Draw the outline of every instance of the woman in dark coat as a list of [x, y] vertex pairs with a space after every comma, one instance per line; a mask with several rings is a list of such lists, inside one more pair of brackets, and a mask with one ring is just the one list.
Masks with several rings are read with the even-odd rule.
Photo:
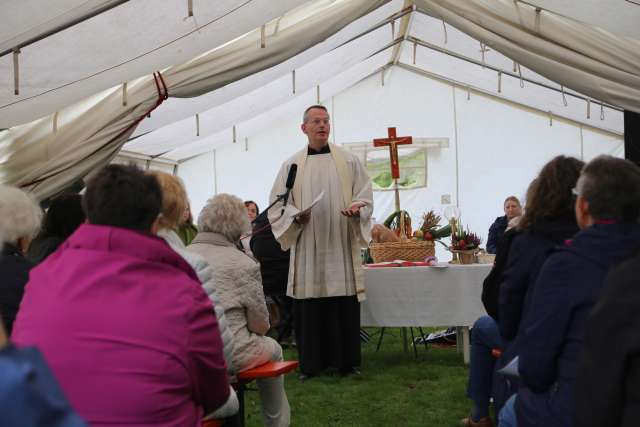
[[53, 199], [43, 219], [41, 231], [31, 244], [29, 248], [28, 255], [29, 260], [35, 264], [38, 264], [57, 249], [85, 220], [85, 216], [82, 206], [82, 195], [67, 193], [59, 196]]
[[491, 226], [489, 232], [486, 247], [487, 252], [493, 254], [497, 254], [498, 245], [507, 228], [510, 221], [522, 214], [522, 209], [521, 204], [518, 198], [514, 196], [508, 196], [504, 202], [503, 207], [505, 215], [497, 218]]
[[[516, 233], [511, 242], [506, 262], [506, 268], [499, 283], [499, 325], [492, 317], [483, 316], [475, 322], [471, 337], [472, 349], [467, 395], [474, 401], [474, 408], [470, 417], [463, 419], [462, 425], [469, 427], [488, 427], [493, 425], [488, 413], [489, 399], [493, 395], [496, 413], [516, 387], [494, 382], [494, 368], [504, 365], [516, 352], [516, 348], [510, 341], [515, 337], [527, 290], [534, 281], [549, 250], [574, 234], [578, 229], [573, 213], [573, 197], [571, 193], [584, 163], [574, 158], [558, 156], [545, 165], [538, 176], [529, 186], [525, 213], [519, 222]], [[503, 354], [497, 363], [491, 352], [495, 347], [503, 348]], [[503, 334], [503, 328], [515, 331], [507, 335]], [[497, 303], [494, 301], [488, 301], [490, 307]], [[490, 293], [496, 294], [495, 290]]]
[[579, 231], [574, 214], [574, 197], [571, 192], [585, 163], [572, 157], [558, 156], [544, 166], [539, 175], [531, 184], [527, 196], [527, 209], [518, 226], [520, 233], [513, 241], [510, 249], [508, 264], [500, 291], [499, 302], [499, 327], [502, 338], [507, 342], [513, 341], [520, 327], [520, 319], [524, 316], [531, 294], [531, 289], [549, 252]]
[[39, 228], [42, 213], [39, 207], [31, 197], [17, 188], [0, 185], [0, 234], [2, 238], [0, 242], [1, 249], [0, 260], [0, 312], [6, 332], [10, 335], [17, 312], [24, 293], [24, 289], [29, 277], [29, 272], [33, 265], [24, 255], [33, 237]]

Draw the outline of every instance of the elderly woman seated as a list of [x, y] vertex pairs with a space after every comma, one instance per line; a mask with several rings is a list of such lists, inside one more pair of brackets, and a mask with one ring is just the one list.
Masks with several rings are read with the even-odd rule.
[[0, 231], [5, 238], [0, 241], [0, 312], [7, 333], [11, 334], [14, 321], [23, 296], [25, 286], [29, 277], [29, 272], [34, 265], [24, 257], [32, 239], [40, 227], [42, 213], [39, 207], [31, 197], [17, 188], [0, 185]]
[[[237, 247], [240, 236], [249, 231], [250, 227], [245, 206], [241, 199], [227, 194], [219, 194], [208, 201], [198, 219], [199, 232], [188, 249], [202, 256], [212, 268], [217, 291], [230, 328], [234, 335], [233, 366], [240, 371], [249, 369], [271, 361], [282, 360], [282, 349], [276, 341], [263, 335], [269, 330], [268, 313], [262, 288], [259, 265], [255, 260], [244, 253]], [[284, 387], [284, 377], [258, 379], [257, 383], [261, 400], [261, 406], [264, 423], [268, 426], [288, 426], [290, 421], [290, 410]]]

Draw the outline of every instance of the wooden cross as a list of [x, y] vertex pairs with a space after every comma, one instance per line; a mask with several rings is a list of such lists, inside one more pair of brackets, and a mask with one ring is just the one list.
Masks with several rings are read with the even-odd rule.
[[394, 179], [395, 203], [396, 211], [400, 211], [400, 200], [399, 195], [398, 180], [400, 177], [399, 162], [397, 146], [400, 145], [405, 145], [412, 144], [412, 137], [408, 136], [402, 137], [396, 137], [396, 127], [388, 127], [388, 138], [380, 138], [372, 140], [375, 147], [388, 146], [390, 152], [391, 170], [392, 178]]
[[391, 168], [392, 178], [396, 180], [400, 178], [399, 163], [397, 145], [405, 145], [412, 144], [412, 137], [408, 136], [402, 137], [396, 137], [396, 127], [388, 127], [388, 138], [382, 138], [374, 139], [373, 142], [375, 147], [385, 146], [389, 147], [391, 163]]

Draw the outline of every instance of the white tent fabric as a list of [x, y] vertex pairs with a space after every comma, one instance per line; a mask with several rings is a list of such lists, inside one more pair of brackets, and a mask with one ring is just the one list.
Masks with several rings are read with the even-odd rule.
[[28, 41], [78, 20], [97, 11], [115, 6], [122, 0], [69, 0], [53, 2], [49, 2], [46, 8], [42, 7], [42, 2], [38, 0], [23, 0], [19, 2], [2, 2], [4, 18], [0, 27], [0, 52], [19, 46]]
[[[326, 65], [323, 58], [325, 54], [332, 55], [331, 51], [351, 39], [377, 25], [399, 10], [402, 3], [396, 0], [389, 2], [352, 23], [326, 40], [281, 63], [261, 72], [237, 81], [198, 97], [189, 99], [171, 98], [150, 118], [142, 122], [135, 132], [134, 136], [142, 135], [186, 118], [193, 118], [198, 112], [202, 122], [204, 113], [213, 108], [226, 104], [230, 101], [261, 88], [284, 76], [288, 76], [292, 70], [296, 69], [296, 76], [297, 88], [302, 87], [300, 67], [316, 60], [316, 73], [323, 73], [332, 67]], [[353, 62], [349, 57], [363, 57], [360, 52], [362, 45], [357, 39], [340, 49], [342, 56]], [[392, 40], [388, 26], [382, 30], [383, 36], [373, 43], [375, 48], [380, 48]], [[323, 79], [317, 78], [318, 84]], [[228, 105], [223, 110], [228, 111]]]
[[[620, 135], [623, 129], [622, 115], [616, 107], [640, 111], [640, 41], [601, 30], [518, 1], [504, 0], [278, 0], [246, 0], [194, 1], [194, 18], [187, 18], [185, 0], [156, 1], [142, 0], [126, 3], [25, 48], [20, 55], [20, 96], [13, 96], [13, 66], [10, 55], [0, 57], [0, 127], [15, 126], [0, 133], [0, 182], [25, 186], [40, 199], [52, 195], [92, 169], [110, 160], [124, 143], [128, 151], [180, 161], [225, 144], [246, 142], [272, 122], [283, 104], [306, 104], [324, 101], [371, 74], [395, 65], [429, 78], [493, 96], [515, 106], [548, 112], [552, 121], [555, 116]], [[47, 23], [42, 14], [30, 11], [35, 2], [28, 0], [14, 10], [14, 16], [35, 18], [22, 35], [18, 24], [3, 28], [7, 15], [0, 19], [0, 43], [7, 45], [85, 12], [84, 7], [99, 7], [107, 1], [54, 0], [53, 20]], [[159, 98], [152, 73], [160, 69], [171, 97], [136, 128], [137, 123]], [[412, 13], [398, 13], [409, 4], [415, 5]], [[119, 85], [128, 81], [126, 91]]]
[[615, 35], [570, 19], [518, 2], [503, 0], [415, 0], [416, 4], [435, 16], [440, 17], [457, 28], [534, 71], [558, 83], [611, 104], [640, 113], [640, 41]]
[[[345, 40], [348, 35], [346, 31], [333, 37], [321, 46], [316, 46], [313, 50], [317, 53], [311, 61], [304, 53], [307, 64], [297, 57], [280, 64], [280, 68], [291, 67], [282, 71], [278, 78], [274, 78], [271, 71], [250, 77], [245, 80], [257, 80], [260, 84], [252, 91], [243, 95], [230, 98], [225, 103], [198, 113], [199, 131], [194, 116], [172, 123], [136, 139], [126, 145], [127, 150], [150, 155], [155, 155], [168, 152], [165, 156], [176, 159], [176, 153], [169, 152], [177, 147], [183, 147], [192, 142], [197, 141], [219, 132], [226, 131], [232, 141], [233, 126], [243, 122], [258, 114], [269, 110], [299, 94], [319, 86], [321, 99], [326, 99], [329, 94], [324, 86], [325, 82], [342, 73], [347, 69], [365, 60], [379, 49], [392, 41], [391, 34], [388, 27], [382, 27], [347, 45], [333, 50], [329, 50]], [[242, 126], [236, 126], [236, 140], [243, 138], [246, 134]], [[215, 103], [215, 91], [200, 98], [211, 98]], [[170, 99], [169, 102], [179, 101], [175, 105], [189, 104], [181, 100]], [[357, 22], [353, 25], [360, 27], [365, 24], [368, 29], [368, 23]], [[295, 95], [292, 73], [295, 69]], [[389, 53], [385, 57], [388, 62]]]
[[[164, 118], [142, 122], [137, 132], [144, 135], [127, 144], [125, 149], [149, 155], [161, 155], [174, 161], [197, 155], [234, 140], [239, 141], [252, 136], [244, 122], [250, 118], [294, 97], [291, 90], [292, 79], [289, 73], [295, 68], [299, 93], [316, 85], [320, 86], [322, 99], [326, 101], [325, 79], [338, 75], [346, 69], [337, 65], [336, 58], [342, 57], [345, 65], [361, 60], [370, 52], [390, 41], [390, 28], [381, 28], [338, 49], [324, 54], [317, 46], [312, 49], [320, 56], [302, 66], [295, 67], [308, 58], [308, 51], [278, 66], [279, 73], [272, 69], [230, 85], [249, 85], [253, 82], [259, 82], [250, 93], [226, 97], [226, 102], [222, 103], [226, 87], [197, 98], [197, 106], [201, 108], [198, 119], [199, 129], [194, 116], [199, 110], [188, 110], [194, 107], [193, 102], [181, 102], [180, 106], [189, 117], [154, 131], [157, 125], [168, 120], [169, 113], [161, 111], [156, 115]], [[441, 21], [422, 13], [413, 13], [408, 39], [400, 56], [400, 66], [413, 64], [411, 41], [415, 39], [427, 42], [452, 55], [421, 47], [417, 49], [415, 65], [433, 78], [445, 77], [464, 86], [495, 93], [499, 79], [496, 72], [459, 59], [453, 55], [480, 59], [478, 41], [452, 27], [446, 30], [446, 43]], [[618, 133], [623, 130], [623, 118], [619, 112], [598, 104], [587, 105], [586, 101], [571, 96], [575, 91], [565, 89], [566, 106], [560, 91], [562, 86], [521, 66], [522, 75], [529, 80], [555, 88], [557, 92], [538, 85], [527, 83], [520, 87], [520, 79], [506, 76], [514, 61], [492, 49], [486, 56], [485, 63], [503, 71], [500, 98], [550, 113], [550, 117], [564, 117], [586, 125]], [[389, 14], [403, 5], [399, 2], [389, 3]], [[344, 38], [343, 32], [336, 34], [333, 39]], [[353, 24], [363, 24], [368, 16]], [[180, 117], [180, 112], [172, 113], [172, 117]], [[324, 44], [331, 45], [331, 39]], [[209, 104], [214, 108], [206, 109]]]
[[[0, 180], [28, 189], [39, 198], [50, 197], [90, 170], [109, 160], [120, 148], [137, 122], [141, 119], [158, 97], [153, 91], [153, 80], [147, 76], [132, 84], [136, 90], [128, 94], [129, 103], [117, 99], [121, 91], [117, 88], [108, 90], [102, 96], [63, 110], [49, 118], [7, 130], [0, 134], [0, 157], [3, 167]], [[354, 20], [387, 2], [388, 0], [321, 1], [310, 8], [299, 8], [279, 20], [271, 23], [266, 34], [266, 46], [260, 47], [260, 30], [256, 30], [232, 42], [206, 53], [183, 65], [168, 68], [163, 74], [169, 94], [182, 97], [196, 96], [274, 65], [322, 41]], [[65, 144], [66, 150], [50, 152], [48, 147], [56, 147]], [[26, 172], [24, 164], [30, 164], [33, 168]], [[55, 124], [46, 131], [50, 119]], [[109, 152], [111, 157], [97, 154]]]
[[640, 40], [640, 3], [636, 0], [627, 0], [623, 1], [615, 0], [581, 0], [578, 5], [573, 0], [527, 0], [526, 2], [533, 5], [588, 24], [605, 30], [618, 35], [625, 36]]
[[[135, 0], [126, 3], [22, 49], [19, 58], [20, 95], [15, 97], [13, 87], [13, 55], [0, 56], [0, 128], [5, 128], [35, 120], [103, 90], [127, 82], [173, 65], [184, 63], [203, 53], [239, 37], [310, 0], [238, 0], [194, 1], [194, 17], [187, 17], [187, 0]], [[12, 37], [18, 37], [21, 28], [28, 28], [32, 16], [36, 14], [36, 22], [45, 18], [38, 11], [63, 13], [63, 6], [71, 0], [46, 1], [46, 7], [39, 1], [3, 2], [3, 10], [0, 16], [0, 29], [10, 28], [0, 41], [3, 45], [12, 44]], [[4, 8], [4, 3], [12, 3], [9, 13]]]

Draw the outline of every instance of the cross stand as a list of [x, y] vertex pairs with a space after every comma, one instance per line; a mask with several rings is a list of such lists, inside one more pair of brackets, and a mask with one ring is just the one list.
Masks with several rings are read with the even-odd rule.
[[[400, 202], [398, 180], [400, 177], [400, 172], [398, 152], [398, 145], [407, 145], [412, 144], [413, 140], [410, 136], [397, 137], [395, 127], [388, 127], [388, 138], [378, 138], [373, 140], [374, 147], [389, 146], [391, 169], [391, 174], [394, 181], [395, 201], [395, 207], [396, 211], [400, 211]], [[404, 352], [408, 351], [406, 327], [402, 327], [401, 330]], [[415, 357], [417, 357], [417, 349], [412, 327], [409, 327]], [[381, 345], [386, 327], [381, 329], [376, 351], [378, 351]], [[404, 225], [402, 220], [401, 231], [401, 236], [404, 232]], [[424, 336], [421, 328], [419, 328], [421, 334]], [[426, 341], [425, 348], [427, 348]]]

